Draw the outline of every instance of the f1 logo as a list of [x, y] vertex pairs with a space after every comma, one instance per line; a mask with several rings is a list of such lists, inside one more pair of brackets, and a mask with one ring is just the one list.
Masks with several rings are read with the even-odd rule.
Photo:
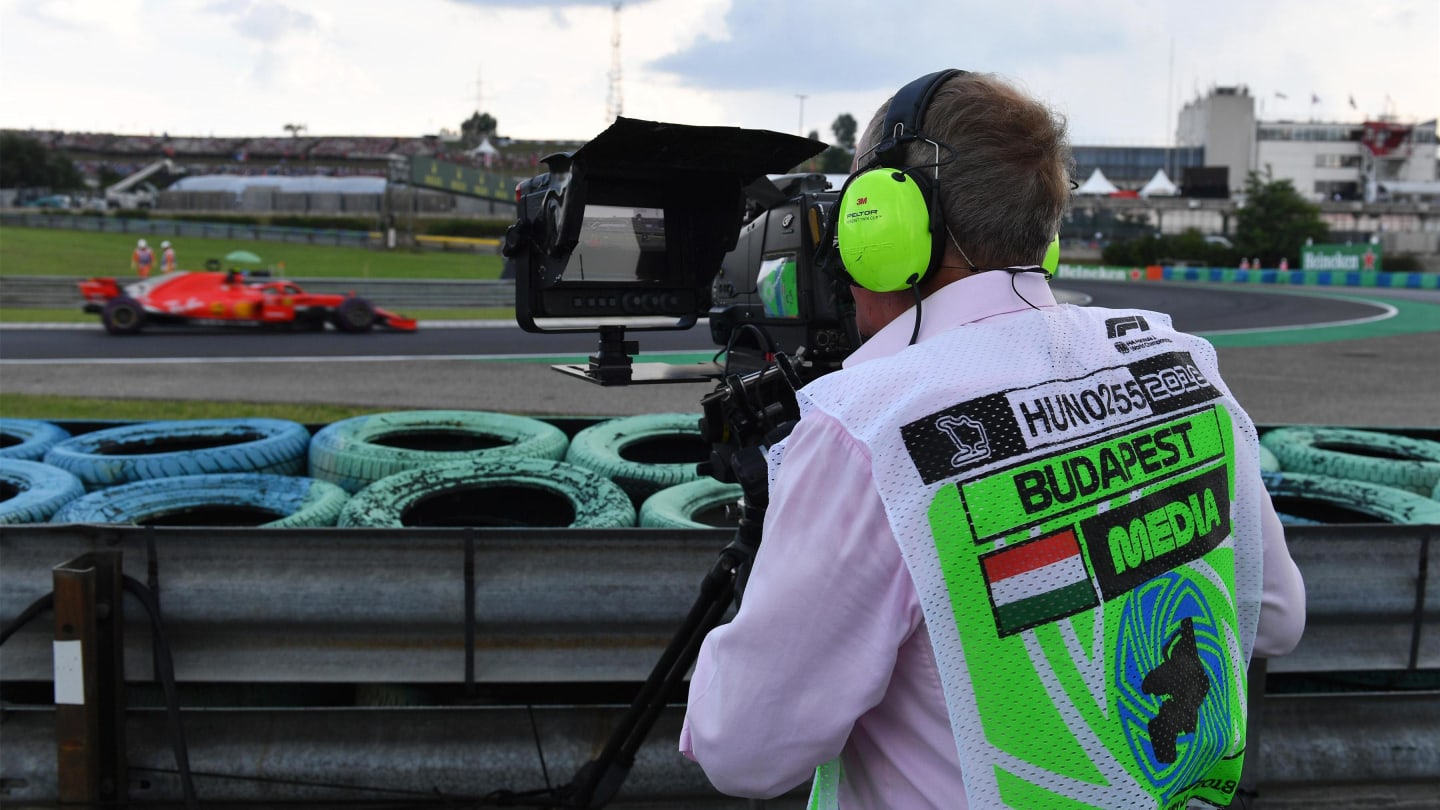
[[1150, 329], [1146, 320], [1143, 316], [1136, 315], [1119, 318], [1112, 318], [1105, 321], [1107, 332], [1107, 337], [1111, 339], [1122, 337], [1129, 331], [1136, 330], [1144, 332]]

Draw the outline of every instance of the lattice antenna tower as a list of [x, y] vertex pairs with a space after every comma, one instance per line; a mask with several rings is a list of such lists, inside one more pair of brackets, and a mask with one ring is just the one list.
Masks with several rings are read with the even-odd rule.
[[609, 83], [607, 98], [606, 121], [607, 126], [623, 114], [623, 99], [621, 85], [621, 14], [623, 3], [618, 0], [612, 4], [611, 66], [608, 77]]

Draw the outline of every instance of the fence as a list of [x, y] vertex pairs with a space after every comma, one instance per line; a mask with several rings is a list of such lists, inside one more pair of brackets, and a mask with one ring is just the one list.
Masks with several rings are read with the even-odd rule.
[[355, 247], [366, 247], [380, 245], [380, 233], [333, 229], [318, 229], [207, 222], [196, 222], [156, 218], [146, 219], [77, 215], [0, 213], [0, 226], [49, 228], [92, 232], [133, 234], [138, 236], [220, 238], [249, 241], [261, 241]]
[[[621, 716], [607, 685], [640, 683], [698, 594], [699, 582], [730, 534], [727, 530], [383, 529], [338, 530], [37, 525], [0, 528], [0, 614], [7, 622], [51, 588], [54, 567], [82, 553], [118, 550], [125, 571], [158, 592], [178, 681], [191, 697], [183, 714], [193, 769], [210, 775], [196, 784], [203, 797], [235, 801], [404, 799], [418, 803], [543, 784], [535, 749], [539, 743], [552, 773], [571, 774], [601, 747]], [[1270, 678], [1432, 678], [1440, 666], [1440, 585], [1427, 575], [1429, 550], [1440, 526], [1290, 526], [1291, 551], [1308, 584], [1307, 632], [1295, 653], [1269, 662]], [[1262, 808], [1311, 807], [1318, 796], [1338, 807], [1405, 807], [1406, 791], [1434, 790], [1440, 779], [1440, 693], [1425, 691], [1261, 694], [1265, 670], [1252, 671], [1252, 716], [1256, 718], [1247, 778], [1262, 786]], [[50, 703], [54, 628], [35, 621], [8, 640], [0, 671], [7, 693], [39, 697], [8, 702], [0, 775], [8, 800], [20, 803], [54, 800], [57, 717]], [[682, 708], [670, 707], [645, 743], [617, 806], [746, 807], [717, 797], [697, 768], [674, 754]], [[164, 713], [139, 707], [126, 713], [125, 742], [132, 771], [144, 769], [144, 787], [132, 780], [131, 798], [174, 802], [179, 796]], [[136, 610], [123, 617], [123, 681], [139, 691], [155, 682], [153, 635]], [[312, 702], [306, 687], [349, 701]], [[794, 794], [767, 806], [800, 807], [802, 797]]]

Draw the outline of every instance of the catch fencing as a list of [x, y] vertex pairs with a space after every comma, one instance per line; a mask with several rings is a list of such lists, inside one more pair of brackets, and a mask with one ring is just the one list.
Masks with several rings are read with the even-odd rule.
[[0, 213], [0, 226], [61, 229], [95, 233], [117, 233], [132, 234], [138, 237], [217, 238], [245, 241], [260, 241], [352, 247], [368, 247], [381, 245], [380, 232], [333, 229], [320, 229], [234, 223], [202, 222], [157, 218], [142, 219], [96, 216], [35, 213]]

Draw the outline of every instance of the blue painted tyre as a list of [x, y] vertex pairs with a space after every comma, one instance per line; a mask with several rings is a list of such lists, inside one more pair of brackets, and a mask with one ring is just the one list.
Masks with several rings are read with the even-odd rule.
[[1368, 482], [1300, 473], [1284, 472], [1268, 477], [1265, 484], [1283, 524], [1307, 523], [1344, 524], [1359, 523], [1380, 523], [1440, 525], [1440, 502], [1402, 489]]
[[170, 479], [137, 481], [92, 492], [65, 505], [51, 518], [52, 523], [200, 526], [249, 526], [266, 528], [333, 527], [350, 495], [334, 484], [303, 477], [255, 473], [179, 476]]
[[678, 413], [646, 414], [608, 419], [581, 430], [571, 440], [564, 460], [607, 476], [621, 486], [631, 497], [634, 503], [642, 505], [646, 499], [664, 489], [699, 479], [697, 464], [709, 458], [710, 446], [703, 440], [699, 425], [700, 414]]
[[266, 473], [280, 475], [302, 475], [311, 433], [296, 421], [256, 418], [144, 422], [82, 434], [56, 444], [45, 454], [45, 462], [72, 472], [92, 491], [129, 482], [192, 475], [231, 473]]
[[1262, 436], [1261, 443], [1272, 451], [1285, 471], [1327, 476], [1386, 485], [1428, 497], [1440, 481], [1440, 442], [1379, 431], [1344, 428], [1298, 426], [1274, 429]]
[[35, 461], [40, 461], [47, 450], [55, 444], [70, 437], [70, 433], [63, 428], [43, 420], [0, 417], [0, 458], [8, 458]]
[[77, 477], [61, 469], [35, 461], [12, 458], [0, 458], [0, 524], [46, 523], [53, 514], [67, 504], [85, 494], [84, 486]]
[[309, 447], [309, 475], [334, 483], [353, 493], [379, 480], [404, 471], [448, 463], [522, 458], [563, 459], [569, 441], [563, 430], [539, 419], [494, 412], [472, 411], [421, 410], [384, 413], [354, 417], [332, 423], [316, 433]]
[[649, 528], [734, 528], [738, 522], [733, 509], [742, 496], [743, 490], [739, 484], [721, 482], [708, 476], [663, 489], [647, 498], [640, 509], [638, 518], [639, 526]]
[[546, 459], [504, 458], [495, 460], [465, 461], [407, 470], [372, 483], [350, 499], [337, 522], [340, 527], [412, 527], [431, 526], [603, 528], [634, 527], [636, 514], [628, 496], [619, 486], [597, 473], [560, 461]]

